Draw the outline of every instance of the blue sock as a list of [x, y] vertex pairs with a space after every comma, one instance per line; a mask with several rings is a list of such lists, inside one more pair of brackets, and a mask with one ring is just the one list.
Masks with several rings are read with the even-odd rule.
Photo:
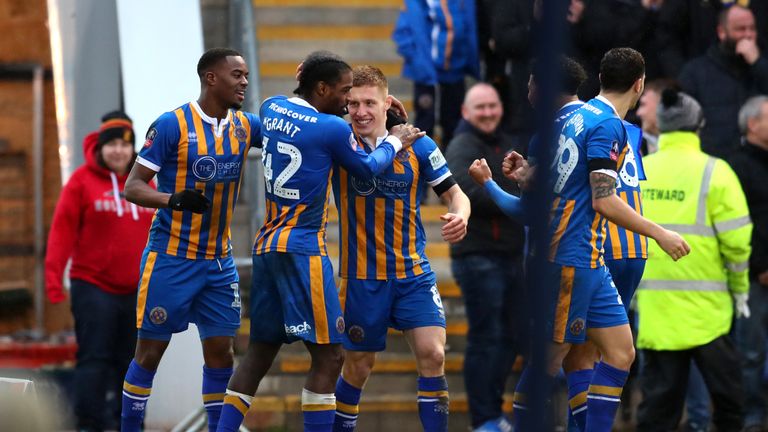
[[238, 432], [245, 416], [252, 402], [253, 397], [232, 391], [227, 389], [223, 400], [218, 421], [217, 432]]
[[346, 382], [341, 375], [337, 382], [335, 393], [336, 397], [336, 411], [333, 432], [351, 432], [355, 429], [357, 422], [359, 410], [359, 403], [362, 390], [355, 387]]
[[530, 367], [525, 367], [522, 372], [515, 389], [513, 404], [513, 423], [515, 431], [522, 431], [526, 429], [526, 425], [531, 421], [527, 416], [528, 412], [528, 407], [527, 400], [530, 393]]
[[418, 377], [418, 391], [417, 398], [419, 415], [424, 432], [447, 432], [449, 409], [449, 397], [447, 381], [444, 375], [437, 377]]
[[587, 406], [588, 405], [585, 432], [610, 432], [612, 427], [616, 412], [618, 408], [623, 387], [629, 374], [629, 371], [615, 368], [603, 362], [599, 362], [595, 368], [592, 380], [589, 388]]
[[334, 394], [319, 394], [303, 389], [302, 394], [302, 410], [304, 422], [304, 432], [333, 432], [336, 407], [336, 402]]
[[218, 424], [228, 382], [233, 372], [233, 368], [209, 368], [203, 365], [202, 398], [208, 417], [208, 426], [209, 432], [215, 432]]
[[569, 423], [573, 422], [578, 427], [578, 431], [584, 431], [586, 426], [587, 406], [587, 396], [588, 390], [594, 371], [593, 369], [585, 369], [571, 372], [566, 375], [568, 386], [569, 410]]
[[144, 369], [133, 360], [130, 364], [124, 380], [122, 396], [121, 427], [121, 432], [137, 432], [141, 431], [147, 401], [150, 396], [153, 380], [155, 372]]

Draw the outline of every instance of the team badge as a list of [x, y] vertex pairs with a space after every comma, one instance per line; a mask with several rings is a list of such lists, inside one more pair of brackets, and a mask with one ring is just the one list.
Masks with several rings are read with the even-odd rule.
[[345, 330], [345, 325], [344, 318], [340, 316], [336, 319], [336, 329], [338, 333], [343, 334]]
[[153, 308], [150, 312], [149, 317], [151, 322], [156, 325], [160, 325], [166, 322], [167, 318], [167, 311], [162, 307], [158, 306]]
[[152, 145], [154, 140], [156, 137], [157, 133], [157, 129], [155, 128], [150, 128], [146, 135], [145, 141], [143, 145], [144, 148], [148, 148]]
[[584, 331], [585, 325], [584, 319], [578, 318], [571, 322], [570, 327], [570, 331], [573, 335], [577, 335], [581, 334]]
[[234, 131], [235, 137], [240, 141], [246, 141], [247, 137], [247, 134], [245, 128], [241, 126], [237, 126]]
[[355, 343], [360, 343], [363, 341], [365, 333], [362, 327], [358, 325], [354, 325], [349, 328], [348, 333], [349, 340]]
[[403, 163], [408, 161], [410, 157], [410, 151], [407, 149], [405, 149], [400, 151], [396, 154], [395, 159], [400, 162]]
[[619, 142], [617, 141], [612, 141], [610, 153], [610, 159], [613, 161], [618, 161], [619, 155]]

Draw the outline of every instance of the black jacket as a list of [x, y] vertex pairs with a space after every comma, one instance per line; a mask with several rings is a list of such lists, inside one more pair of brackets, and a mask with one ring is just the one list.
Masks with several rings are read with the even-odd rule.
[[704, 56], [693, 59], [685, 65], [679, 78], [682, 89], [696, 99], [702, 106], [706, 123], [701, 133], [702, 150], [711, 155], [725, 159], [739, 148], [740, 132], [738, 128], [738, 111], [748, 98], [760, 94], [768, 94], [768, 59], [763, 55], [752, 65], [748, 65], [741, 56], [728, 54], [718, 45], [713, 45]]
[[486, 135], [473, 128], [463, 121], [447, 149], [446, 158], [454, 178], [471, 202], [471, 214], [468, 224], [468, 231], [466, 236], [461, 242], [451, 245], [451, 257], [475, 253], [491, 253], [513, 255], [522, 255], [524, 240], [524, 232], [522, 226], [509, 219], [492, 200], [484, 188], [476, 184], [468, 174], [468, 168], [475, 159], [485, 158], [491, 168], [494, 180], [507, 192], [519, 195], [519, 190], [515, 184], [503, 176], [501, 167], [504, 156], [511, 150], [520, 151], [521, 146], [514, 142], [512, 136], [499, 132], [493, 135]]
[[759, 274], [768, 270], [768, 151], [754, 145], [746, 143], [728, 160], [739, 179], [746, 197], [753, 225], [752, 244], [752, 253], [750, 259], [750, 279], [755, 280]]

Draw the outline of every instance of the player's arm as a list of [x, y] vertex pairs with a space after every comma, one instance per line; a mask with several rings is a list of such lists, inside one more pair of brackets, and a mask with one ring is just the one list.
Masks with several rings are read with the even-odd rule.
[[390, 135], [371, 153], [367, 154], [361, 149], [357, 149], [356, 140], [348, 125], [342, 121], [329, 125], [329, 143], [334, 161], [349, 171], [352, 175], [362, 178], [371, 178], [390, 166], [395, 156], [400, 150], [411, 146], [416, 139], [424, 136], [424, 132], [410, 125], [397, 125], [390, 130]]
[[467, 232], [467, 225], [471, 212], [471, 206], [468, 198], [461, 189], [451, 177], [434, 187], [436, 192], [440, 191], [439, 196], [440, 200], [448, 207], [448, 212], [440, 216], [440, 219], [445, 222], [441, 230], [442, 236], [444, 240], [450, 243], [455, 243], [461, 241], [465, 236]]
[[491, 171], [485, 159], [476, 159], [470, 166], [468, 171], [473, 180], [479, 185], [483, 187], [497, 206], [501, 209], [503, 213], [519, 222], [522, 222], [523, 216], [523, 210], [520, 198], [506, 192], [493, 180]]
[[[663, 228], [657, 224], [645, 218], [639, 214], [616, 194], [616, 172], [609, 169], [595, 169], [590, 172], [589, 176], [592, 193], [592, 206], [594, 210], [615, 224], [623, 228], [654, 239], [664, 251], [676, 261], [690, 252], [690, 247], [684, 239], [677, 233]], [[590, 161], [590, 165], [594, 166], [594, 161]]]

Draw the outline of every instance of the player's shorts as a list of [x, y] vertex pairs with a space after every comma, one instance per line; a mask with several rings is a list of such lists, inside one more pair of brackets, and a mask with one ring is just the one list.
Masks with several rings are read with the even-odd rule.
[[137, 306], [137, 326], [140, 338], [163, 340], [170, 340], [172, 334], [186, 330], [190, 322], [197, 324], [201, 339], [217, 336], [234, 336], [240, 325], [240, 313], [239, 278], [233, 258], [229, 257], [209, 260], [193, 260], [152, 251], [146, 248], [142, 256]]
[[343, 345], [346, 350], [376, 352], [385, 350], [387, 330], [391, 327], [401, 331], [430, 326], [446, 327], [445, 313], [437, 287], [435, 274], [431, 271], [411, 278], [391, 280], [342, 279], [340, 291], [344, 308], [345, 321], [347, 325], [347, 333]]
[[604, 265], [596, 269], [571, 267], [552, 263], [547, 263], [546, 286], [552, 287], [557, 291], [553, 303], [552, 320], [551, 324], [552, 328], [553, 342], [582, 343], [586, 341], [587, 328], [601, 328], [612, 327], [628, 324], [628, 318], [620, 297], [607, 269]]
[[250, 328], [250, 340], [269, 343], [291, 343], [298, 340], [319, 344], [342, 343], [345, 327], [332, 265], [330, 259], [326, 256], [276, 252], [270, 252], [253, 256], [253, 280], [251, 289]]
[[645, 268], [646, 260], [641, 258], [630, 258], [632, 259], [606, 260], [605, 262], [624, 305], [625, 310], [628, 314], [631, 301], [641, 280]]

